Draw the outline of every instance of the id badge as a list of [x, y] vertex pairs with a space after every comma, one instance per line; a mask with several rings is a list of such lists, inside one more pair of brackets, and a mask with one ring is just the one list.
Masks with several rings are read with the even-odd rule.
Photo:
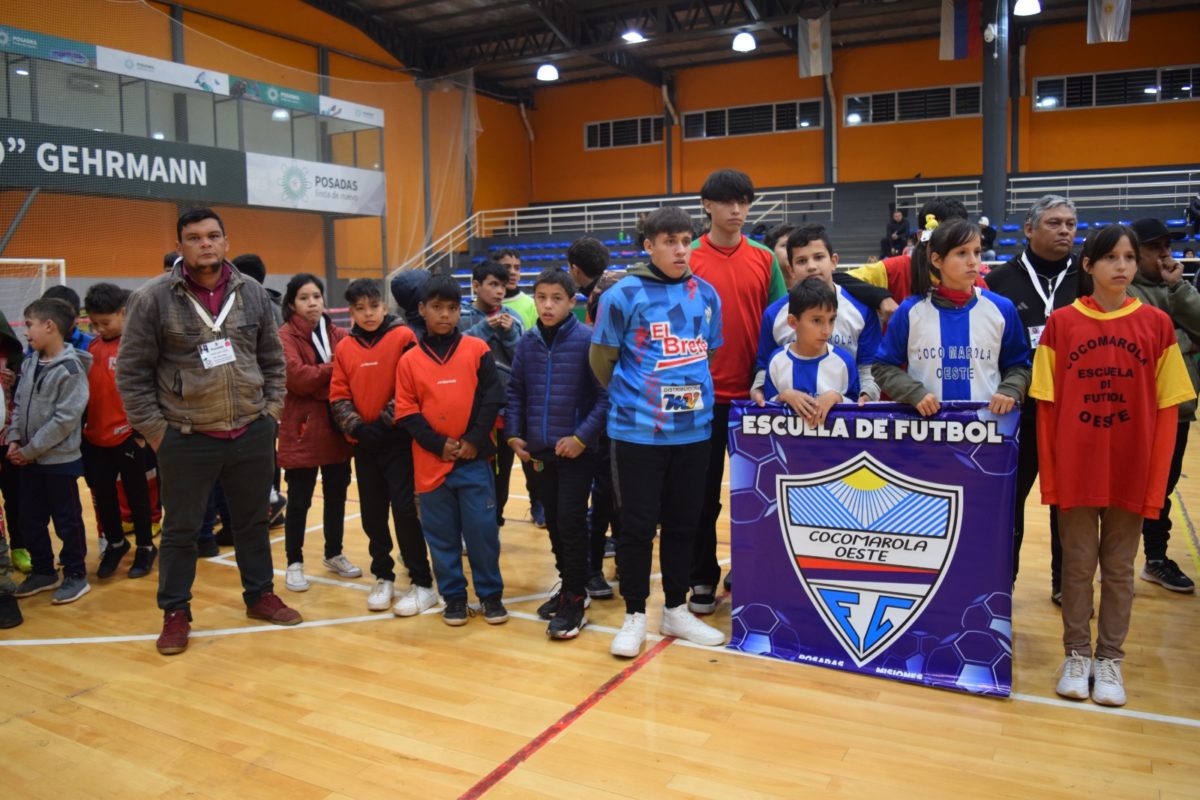
[[234, 362], [236, 359], [230, 338], [225, 338], [199, 345], [199, 351], [202, 363], [205, 369], [211, 369], [226, 364]]
[[696, 411], [704, 408], [703, 402], [702, 387], [697, 384], [678, 386], [664, 386], [661, 390], [661, 411], [669, 413], [676, 413]]
[[1045, 327], [1043, 324], [1039, 326], [1028, 326], [1028, 333], [1031, 349], [1036, 349], [1039, 343]]

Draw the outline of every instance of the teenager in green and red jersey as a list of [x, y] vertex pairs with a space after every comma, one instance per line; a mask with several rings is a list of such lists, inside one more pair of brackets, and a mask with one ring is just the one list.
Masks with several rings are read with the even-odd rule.
[[755, 367], [758, 331], [766, 306], [787, 294], [784, 279], [773, 251], [741, 233], [754, 195], [754, 185], [745, 173], [724, 168], [709, 175], [700, 191], [705, 213], [710, 219], [710, 229], [693, 242], [690, 263], [693, 273], [713, 286], [721, 299], [724, 343], [710, 362], [715, 397], [709, 462], [704, 491], [704, 504], [694, 542], [689, 609], [696, 614], [712, 613], [716, 606], [715, 593], [722, 573], [716, 557], [716, 521], [721, 509], [720, 492], [723, 477], [730, 401], [748, 398]]

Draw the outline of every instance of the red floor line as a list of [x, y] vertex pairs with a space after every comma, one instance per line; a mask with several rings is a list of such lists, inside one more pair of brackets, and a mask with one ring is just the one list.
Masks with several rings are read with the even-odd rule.
[[477, 800], [516, 768], [546, 745], [589, 710], [675, 641], [673, 637], [666, 637], [658, 642], [627, 667], [615, 675], [570, 711], [521, 748], [459, 797], [459, 800]]

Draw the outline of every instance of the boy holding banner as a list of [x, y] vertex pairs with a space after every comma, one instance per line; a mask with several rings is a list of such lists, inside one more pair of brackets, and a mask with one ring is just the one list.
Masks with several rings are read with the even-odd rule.
[[[858, 390], [853, 397], [861, 403], [879, 399], [879, 391], [871, 371], [882, 336], [878, 315], [846, 290], [834, 282], [838, 256], [824, 227], [817, 224], [806, 224], [794, 229], [786, 240], [787, 260], [798, 284], [811, 277], [819, 278], [834, 294], [832, 305], [836, 315], [829, 341], [838, 348], [848, 353], [855, 365]], [[761, 406], [765, 400], [762, 391], [769, 360], [776, 351], [796, 340], [797, 332], [791, 322], [792, 316], [799, 318], [799, 314], [791, 308], [793, 301], [790, 293], [768, 306], [762, 318], [757, 356], [757, 372], [750, 396]]]

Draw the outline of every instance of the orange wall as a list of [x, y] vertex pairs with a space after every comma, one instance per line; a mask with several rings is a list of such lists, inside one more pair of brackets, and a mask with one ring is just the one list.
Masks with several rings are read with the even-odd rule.
[[[757, 186], [799, 185], [823, 182], [823, 132], [818, 129], [773, 134], [763, 134], [725, 138], [707, 141], [683, 141], [680, 153], [682, 168], [675, 173], [676, 192], [697, 193], [708, 174], [717, 169], [734, 167], [746, 172]], [[735, 62], [686, 70], [677, 74], [676, 103], [678, 114], [706, 109], [794, 100], [821, 99], [823, 81], [814, 78], [800, 79], [796, 58], [778, 58], [757, 61]], [[678, 131], [677, 146], [682, 140], [682, 131]]]
[[[535, 202], [563, 201], [578, 198], [614, 197], [664, 194], [666, 189], [665, 147], [658, 144], [589, 152], [584, 149], [585, 123], [609, 119], [661, 115], [663, 106], [660, 90], [643, 82], [625, 78], [544, 89], [536, 94], [537, 109], [528, 113], [534, 132], [532, 197]], [[519, 146], [519, 142], [509, 142], [510, 149]]]
[[[1156, 14], [1132, 17], [1129, 42], [1086, 46], [1086, 26], [1081, 23], [1038, 28], [1031, 33], [1028, 48], [1028, 80], [1022, 100], [1021, 169], [1030, 172], [1108, 168], [1140, 167], [1193, 163], [1200, 159], [1200, 102], [1193, 101], [1099, 108], [1032, 112], [1036, 77], [1200, 63], [1200, 45], [1196, 36], [1200, 28], [1200, 10], [1182, 13]], [[1081, 146], [1082, 142], [1092, 142], [1094, 146]]]
[[476, 142], [476, 187], [473, 205], [476, 210], [525, 207], [532, 201], [531, 146], [518, 107], [479, 96], [476, 102], [480, 132]]
[[978, 174], [982, 168], [982, 117], [853, 126], [844, 125], [843, 118], [846, 97], [885, 91], [980, 82], [982, 78], [982, 58], [957, 61], [938, 61], [938, 40], [930, 39], [896, 44], [835, 50], [833, 84], [837, 99], [835, 118], [838, 125], [839, 182], [910, 179], [919, 171], [924, 178]]

